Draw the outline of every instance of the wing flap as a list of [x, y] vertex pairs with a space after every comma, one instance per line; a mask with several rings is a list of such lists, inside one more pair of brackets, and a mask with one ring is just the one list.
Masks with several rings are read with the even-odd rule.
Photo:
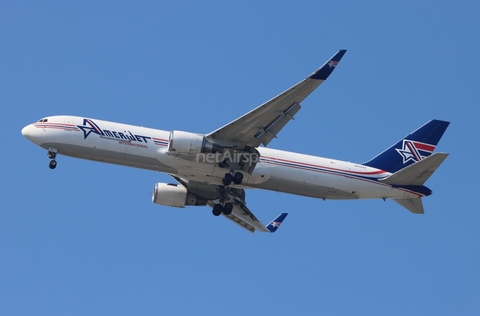
[[[264, 232], [270, 232], [255, 216], [247, 207], [244, 202], [238, 200], [234, 200], [232, 204], [233, 204], [233, 209], [230, 215], [222, 214], [222, 215], [236, 224], [245, 229], [251, 232], [259, 231]], [[209, 201], [208, 203], [210, 207], [214, 208], [212, 207], [216, 204], [212, 201]]]
[[270, 232], [253, 214], [243, 203], [235, 203], [231, 214], [224, 216], [233, 221], [239, 225], [244, 227], [245, 229], [250, 230], [247, 227], [253, 228], [253, 231]]
[[266, 147], [272, 139], [277, 137], [277, 135], [280, 131], [289, 121], [293, 119], [294, 115], [299, 111], [301, 107], [299, 103], [295, 102], [285, 111], [283, 112], [265, 127], [264, 126], [263, 131], [258, 132], [255, 136]]

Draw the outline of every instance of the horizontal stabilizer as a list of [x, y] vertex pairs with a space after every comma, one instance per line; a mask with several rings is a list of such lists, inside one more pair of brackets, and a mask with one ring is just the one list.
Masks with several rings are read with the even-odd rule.
[[379, 180], [380, 182], [392, 185], [401, 186], [420, 186], [424, 184], [446, 158], [448, 155], [448, 153], [435, 153], [430, 156], [425, 158], [424, 159], [406, 167], [385, 178]]
[[394, 201], [402, 206], [411, 212], [415, 214], [424, 214], [424, 210], [423, 205], [421, 198], [412, 198], [408, 199], [393, 199]]

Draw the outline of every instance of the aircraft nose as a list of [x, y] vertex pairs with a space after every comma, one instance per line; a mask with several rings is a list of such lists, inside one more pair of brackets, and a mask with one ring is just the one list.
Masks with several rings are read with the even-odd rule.
[[21, 132], [24, 137], [28, 139], [29, 139], [30, 135], [30, 129], [31, 125], [28, 125], [24, 127]]

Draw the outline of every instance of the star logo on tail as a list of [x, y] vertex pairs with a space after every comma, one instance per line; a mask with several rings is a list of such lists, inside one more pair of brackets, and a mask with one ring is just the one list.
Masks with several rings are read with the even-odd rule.
[[435, 146], [431, 145], [404, 139], [402, 144], [402, 148], [400, 149], [397, 148], [396, 151], [402, 156], [403, 160], [403, 165], [410, 161], [417, 162], [429, 156], [434, 152]]

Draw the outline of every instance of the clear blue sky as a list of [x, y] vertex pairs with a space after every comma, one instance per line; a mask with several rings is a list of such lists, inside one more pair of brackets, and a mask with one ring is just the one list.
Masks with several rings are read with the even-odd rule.
[[[177, 1], [169, 3], [157, 1], [56, 1], [3, 1], [0, 12], [0, 107], [3, 119], [0, 237], [0, 314], [7, 315], [389, 315], [478, 315], [480, 311], [480, 210], [478, 205], [479, 111], [480, 2], [476, 1], [329, 1]], [[427, 183], [435, 193], [424, 200], [426, 215], [415, 216], [391, 201], [325, 201], [256, 190], [247, 192], [248, 206], [266, 222], [282, 211], [291, 213], [276, 234], [248, 233], [223, 218], [215, 218], [208, 207], [177, 209], [152, 204], [150, 197], [154, 182], [170, 182], [168, 175], [58, 156], [58, 168], [50, 171], [46, 152], [22, 137], [21, 128], [47, 115], [72, 114], [163, 129], [209, 132], [247, 112], [307, 76], [342, 47], [348, 51], [332, 76], [302, 104], [302, 110], [269, 146], [276, 148], [362, 163], [432, 118], [452, 121], [437, 150], [452, 153]]]

